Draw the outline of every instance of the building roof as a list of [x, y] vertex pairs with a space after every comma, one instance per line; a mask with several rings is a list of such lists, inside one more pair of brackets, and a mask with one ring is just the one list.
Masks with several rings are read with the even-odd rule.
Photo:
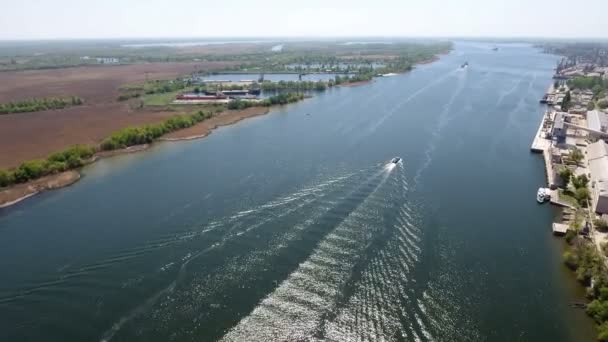
[[554, 124], [553, 128], [556, 129], [563, 129], [564, 127], [564, 117], [563, 113], [559, 112], [557, 112], [554, 120]]
[[601, 140], [600, 140], [596, 142], [588, 145], [587, 150], [587, 157], [589, 161], [600, 158], [606, 156], [608, 156], [608, 145], [605, 141]]
[[597, 110], [587, 111], [587, 124], [588, 128], [597, 131], [605, 131], [601, 128], [605, 128], [608, 127], [608, 118], [606, 118], [606, 114], [600, 111]]
[[589, 160], [589, 168], [591, 176], [591, 180], [595, 188], [599, 190], [600, 193], [604, 194], [608, 194], [608, 156], [604, 156], [596, 159]]

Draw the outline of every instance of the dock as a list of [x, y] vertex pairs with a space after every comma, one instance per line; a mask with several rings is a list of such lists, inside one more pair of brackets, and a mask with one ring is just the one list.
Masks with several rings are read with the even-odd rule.
[[551, 120], [549, 111], [543, 115], [539, 127], [533, 140], [531, 147], [531, 151], [537, 153], [542, 153], [550, 148], [552, 141], [542, 136], [543, 130], [545, 123], [546, 119]]
[[552, 147], [552, 140], [545, 138], [543, 133], [545, 133], [543, 129], [547, 120], [552, 120], [550, 112], [546, 112], [543, 116], [539, 125], [539, 127], [533, 140], [531, 147], [531, 151], [535, 153], [542, 153], [544, 161], [545, 166], [546, 176], [548, 187], [550, 187], [555, 184], [554, 180], [554, 176], [553, 167], [551, 159]]
[[566, 234], [569, 228], [569, 225], [560, 223], [553, 223], [552, 226], [552, 230], [554, 235], [562, 236]]

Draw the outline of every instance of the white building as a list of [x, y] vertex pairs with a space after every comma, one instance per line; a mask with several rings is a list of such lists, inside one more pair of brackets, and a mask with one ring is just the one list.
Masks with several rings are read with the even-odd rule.
[[597, 110], [592, 110], [587, 112], [587, 125], [589, 129], [600, 132], [606, 132], [608, 128], [608, 118], [604, 112]]
[[105, 64], [114, 64], [119, 63], [119, 59], [118, 58], [110, 57], [97, 57], [96, 59], [98, 63]]
[[608, 214], [608, 144], [602, 140], [600, 140], [587, 146], [587, 156], [590, 174], [591, 193], [593, 210], [597, 213], [602, 214]]

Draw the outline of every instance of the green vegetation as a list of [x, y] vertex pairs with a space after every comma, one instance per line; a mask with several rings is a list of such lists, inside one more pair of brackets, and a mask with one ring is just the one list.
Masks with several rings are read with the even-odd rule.
[[320, 80], [321, 81], [283, 81], [275, 82], [265, 81], [258, 85], [263, 91], [289, 90], [301, 91], [304, 90], [312, 90], [323, 91], [328, 87], [328, 83]]
[[595, 229], [599, 230], [600, 231], [608, 231], [608, 222], [605, 221], [605, 220], [598, 218], [599, 219], [595, 219], [593, 222]]
[[582, 151], [579, 149], [575, 147], [569, 150], [568, 159], [578, 165], [584, 159], [584, 155]]
[[568, 90], [565, 95], [561, 107], [562, 111], [568, 111], [571, 105], [571, 94], [569, 90]]
[[600, 77], [593, 77], [581, 76], [568, 80], [567, 83], [570, 89], [589, 90], [593, 91], [594, 95], [597, 96], [601, 95], [608, 87], [608, 80], [605, 80]]
[[80, 105], [84, 102], [81, 98], [74, 96], [70, 97], [66, 97], [36, 98], [0, 104], [0, 114], [8, 114], [28, 112], [34, 112], [48, 110], [61, 109], [72, 106]]
[[[586, 310], [587, 314], [593, 318], [598, 325], [598, 340], [608, 342], [608, 271], [606, 268], [605, 257], [596, 248], [594, 244], [585, 240], [577, 235], [571, 241], [572, 246], [563, 255], [564, 262], [571, 270], [575, 271], [577, 280], [587, 287], [587, 295], [591, 301], [588, 305]], [[602, 249], [603, 253], [606, 254], [607, 246], [603, 244]], [[606, 222], [600, 223], [596, 221], [595, 226], [606, 225]]]
[[566, 167], [562, 167], [559, 171], [558, 173], [563, 182], [567, 187], [568, 183], [569, 185], [570, 179], [573, 174], [572, 170]]
[[240, 110], [245, 109], [251, 107], [259, 106], [263, 106], [268, 107], [274, 105], [283, 105], [296, 102], [304, 99], [305, 98], [304, 94], [294, 93], [285, 93], [283, 94], [276, 95], [260, 101], [253, 101], [241, 100], [237, 99], [233, 100], [228, 103], [228, 109], [235, 110]]
[[77, 168], [83, 165], [87, 159], [91, 158], [95, 152], [95, 148], [84, 145], [76, 145], [61, 152], [55, 153], [50, 156], [45, 160], [33, 160], [24, 162], [17, 168], [9, 170], [0, 170], [0, 187], [4, 187], [18, 183], [22, 183], [45, 176], [65, 171], [71, 169]]
[[[76, 145], [63, 151], [50, 155], [46, 160], [32, 160], [22, 163], [19, 167], [12, 169], [0, 169], [0, 187], [4, 187], [33, 180], [41, 177], [81, 167], [85, 164], [86, 160], [90, 159], [97, 150], [95, 147], [84, 145]], [[204, 112], [200, 111], [190, 115], [181, 115], [170, 118], [160, 124], [131, 128], [127, 128], [113, 134], [102, 142], [101, 147], [102, 150], [113, 150], [139, 144], [150, 143], [157, 139], [164, 134], [180, 129], [189, 127], [213, 116], [212, 112]]]
[[590, 77], [586, 76], [580, 76], [569, 80], [567, 83], [570, 88], [574, 90], [579, 90], [592, 91], [593, 95], [593, 100], [589, 102], [588, 109], [590, 110], [594, 109], [596, 106], [602, 109], [608, 108], [608, 99], [604, 97], [608, 96], [608, 80], [595, 76]]
[[133, 98], [138, 98], [145, 95], [173, 93], [183, 90], [191, 86], [190, 81], [185, 81], [178, 79], [176, 80], [160, 80], [148, 81], [141, 84], [129, 84], [125, 85], [120, 88], [121, 93], [118, 98], [119, 101], [124, 101]]
[[135, 145], [150, 143], [156, 140], [163, 135], [177, 130], [190, 127], [213, 116], [213, 113], [200, 111], [194, 114], [174, 116], [159, 124], [152, 125], [148, 125], [141, 127], [134, 127], [126, 128], [113, 134], [102, 142], [101, 147], [102, 150], [112, 150], [124, 148]]

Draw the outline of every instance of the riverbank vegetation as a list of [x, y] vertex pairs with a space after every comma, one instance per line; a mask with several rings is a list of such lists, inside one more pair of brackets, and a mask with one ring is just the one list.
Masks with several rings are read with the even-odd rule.
[[23, 163], [18, 168], [7, 170], [0, 169], [0, 187], [4, 187], [19, 183], [24, 183], [34, 179], [53, 174], [80, 167], [89, 159], [91, 158], [96, 151], [95, 147], [84, 145], [77, 145], [57, 153], [53, 154], [46, 159], [31, 160]]
[[[265, 91], [294, 90], [293, 91], [313, 90], [320, 91], [325, 90], [328, 86], [328, 82], [327, 82], [321, 80], [317, 81], [281, 81], [275, 82], [265, 81], [259, 84], [253, 84], [252, 87], [253, 89], [258, 88]], [[329, 82], [332, 82], [331, 79]]]
[[175, 80], [159, 80], [149, 81], [139, 84], [131, 84], [125, 85], [120, 88], [121, 93], [118, 98], [119, 101], [124, 101], [133, 98], [138, 98], [145, 95], [162, 94], [175, 92], [183, 90], [192, 85], [190, 80], [185, 81], [181, 79], [177, 79]]
[[267, 107], [275, 105], [283, 105], [296, 102], [304, 99], [306, 95], [299, 93], [285, 93], [269, 97], [260, 101], [252, 101], [236, 99], [229, 102], [228, 105], [228, 109], [235, 110], [240, 110], [252, 107], [259, 106], [263, 106]]
[[47, 110], [53, 110], [66, 108], [72, 106], [83, 105], [83, 100], [75, 95], [70, 97], [59, 97], [35, 98], [0, 104], [0, 114], [8, 114], [30, 112], [35, 112]]
[[152, 125], [148, 125], [141, 127], [134, 127], [126, 128], [113, 134], [102, 142], [100, 148], [105, 151], [120, 149], [136, 145], [145, 144], [153, 142], [165, 134], [181, 129], [190, 127], [213, 116], [212, 112], [206, 112], [200, 111], [194, 114], [174, 116], [159, 124]]
[[100, 150], [108, 151], [153, 142], [163, 135], [174, 131], [192, 126], [213, 116], [213, 112], [204, 112], [200, 111], [194, 114], [174, 116], [159, 124], [127, 128], [119, 131], [113, 134], [102, 142], [100, 146], [78, 145], [69, 148], [63, 151], [52, 154], [46, 159], [40, 159], [23, 162], [20, 166], [12, 169], [0, 169], [0, 188], [26, 182], [46, 176], [81, 167], [92, 158], [94, 154]]
[[568, 87], [573, 90], [590, 91], [593, 93], [593, 100], [589, 104], [589, 109], [594, 109], [596, 106], [602, 109], [608, 108], [608, 81], [602, 77], [598, 76], [581, 76], [570, 79], [567, 82]]
[[598, 326], [598, 340], [608, 342], [608, 270], [606, 267], [605, 259], [594, 245], [578, 234], [573, 234], [576, 236], [569, 241], [570, 246], [563, 256], [566, 266], [575, 272], [577, 280], [587, 287], [587, 296], [591, 301], [587, 306], [586, 310], [587, 314], [593, 318]]

